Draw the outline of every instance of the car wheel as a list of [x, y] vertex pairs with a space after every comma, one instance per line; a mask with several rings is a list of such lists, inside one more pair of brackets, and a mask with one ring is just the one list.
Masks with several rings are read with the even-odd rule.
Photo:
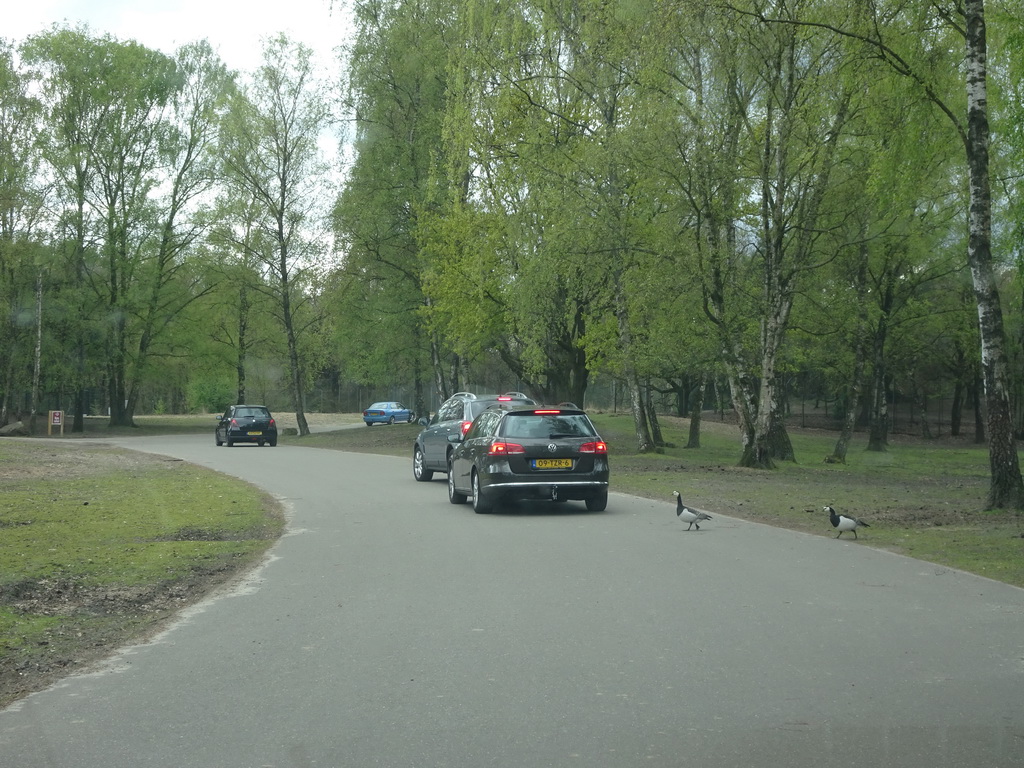
[[373, 422], [371, 422], [367, 421], [366, 423], [365, 421], [366, 426], [371, 427], [373, 424]]
[[257, 442], [258, 446], [258, 447], [262, 448], [265, 444], [265, 441], [261, 441], [263, 440]]
[[223, 442], [220, 437], [219, 431], [215, 431], [215, 444], [219, 447], [223, 445]]
[[484, 514], [490, 512], [493, 507], [493, 503], [487, 498], [481, 490], [480, 486], [478, 473], [474, 470], [472, 473], [472, 502], [474, 510], [477, 514]]
[[415, 417], [415, 413], [414, 412], [410, 412], [408, 416], [407, 423], [411, 423], [413, 422]]
[[466, 502], [467, 498], [466, 494], [458, 492], [455, 487], [454, 474], [454, 468], [449, 460], [448, 471], [448, 493], [450, 504], [462, 504]]
[[607, 490], [597, 495], [589, 497], [585, 499], [587, 510], [596, 512], [603, 511], [607, 508], [608, 495]]
[[395, 417], [393, 415], [388, 418], [387, 424], [388, 422], [388, 425], [394, 425], [395, 421]]
[[433, 476], [433, 471], [426, 469], [424, 465], [424, 457], [421, 449], [418, 446], [414, 448], [413, 467], [414, 478], [418, 481], [423, 482], [430, 481]]
[[229, 449], [230, 448], [234, 446], [234, 442], [230, 439], [226, 439], [226, 445]]
[[277, 445], [277, 438], [273, 438], [269, 440], [269, 443], [270, 447], [276, 447]]

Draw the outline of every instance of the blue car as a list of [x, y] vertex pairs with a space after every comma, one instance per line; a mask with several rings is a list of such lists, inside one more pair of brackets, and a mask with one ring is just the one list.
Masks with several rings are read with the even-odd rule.
[[378, 423], [391, 424], [398, 422], [410, 423], [414, 421], [415, 413], [400, 402], [394, 401], [383, 401], [374, 403], [363, 411], [363, 420], [368, 427]]

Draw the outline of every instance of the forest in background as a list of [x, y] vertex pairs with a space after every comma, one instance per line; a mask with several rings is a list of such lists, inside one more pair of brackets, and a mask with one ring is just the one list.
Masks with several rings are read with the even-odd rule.
[[5, 324], [0, 349], [0, 423], [64, 408], [74, 430], [88, 414], [108, 415], [112, 426], [130, 426], [136, 413], [219, 411], [228, 403], [255, 399], [294, 412], [302, 434], [307, 410], [351, 410], [388, 396], [407, 400], [420, 414], [459, 389], [523, 390], [542, 400], [625, 406], [632, 412], [639, 450], [657, 450], [659, 405], [696, 418], [707, 408], [728, 408], [740, 427], [743, 466], [765, 467], [794, 458], [785, 423], [795, 401], [833, 402], [839, 430], [834, 459], [842, 461], [856, 424], [862, 424], [871, 450], [885, 450], [894, 402], [923, 415], [942, 403], [951, 434], [967, 430], [990, 444], [993, 507], [1024, 505], [1016, 445], [1024, 416], [1024, 284], [1021, 280], [1024, 18], [1020, 0], [879, 0], [598, 1], [368, 0], [350, 3], [354, 27], [332, 71], [318, 72], [310, 50], [281, 36], [265, 41], [263, 65], [254, 72], [230, 72], [202, 39], [169, 55], [83, 28], [58, 27], [0, 45], [0, 292]]

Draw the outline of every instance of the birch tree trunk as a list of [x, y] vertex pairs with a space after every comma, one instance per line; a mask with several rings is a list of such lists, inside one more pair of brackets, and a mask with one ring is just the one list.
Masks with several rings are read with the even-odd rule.
[[35, 294], [35, 343], [33, 357], [33, 366], [29, 421], [30, 434], [35, 434], [36, 417], [39, 405], [41, 374], [42, 342], [43, 337], [42, 330], [43, 282], [44, 275], [42, 268], [38, 268], [36, 277]]
[[847, 403], [841, 430], [832, 454], [826, 458], [826, 462], [845, 463], [849, 443], [852, 438], [861, 397], [867, 352], [866, 340], [869, 323], [866, 305], [868, 261], [868, 248], [866, 240], [862, 238], [859, 254], [856, 282], [858, 322], [854, 342], [854, 364], [847, 392]]
[[688, 441], [686, 447], [695, 449], [700, 448], [700, 436], [701, 418], [704, 405], [705, 395], [707, 386], [708, 376], [705, 372], [701, 377], [695, 393], [690, 413], [690, 420], [688, 436]]
[[651, 434], [643, 400], [643, 395], [635, 364], [632, 359], [633, 349], [632, 334], [629, 323], [627, 303], [621, 283], [621, 278], [617, 278], [616, 299], [618, 314], [618, 338], [624, 354], [624, 376], [629, 395], [631, 412], [634, 420], [638, 453], [654, 452], [655, 445]]
[[886, 390], [886, 371], [883, 347], [885, 342], [876, 335], [874, 343], [873, 372], [872, 403], [870, 410], [869, 437], [867, 450], [877, 452], [883, 452], [887, 450], [887, 444], [889, 423], [888, 402]]
[[967, 0], [965, 4], [967, 48], [967, 159], [970, 190], [968, 257], [978, 309], [982, 364], [984, 376], [991, 475], [990, 488], [986, 504], [988, 508], [1024, 508], [1024, 488], [1013, 430], [1005, 336], [1001, 305], [991, 252], [991, 195], [989, 169], [989, 127], [987, 113], [987, 43], [983, 0]]

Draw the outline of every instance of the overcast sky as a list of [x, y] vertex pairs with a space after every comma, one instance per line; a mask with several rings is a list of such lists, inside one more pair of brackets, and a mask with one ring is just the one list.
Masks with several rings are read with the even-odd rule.
[[54, 23], [86, 23], [94, 34], [108, 33], [121, 40], [133, 39], [146, 46], [170, 53], [185, 43], [206, 37], [231, 69], [253, 70], [261, 61], [261, 39], [281, 32], [314, 48], [325, 65], [329, 62], [333, 48], [343, 41], [347, 25], [343, 0], [282, 0], [276, 3], [265, 0], [6, 0], [0, 19], [0, 36], [18, 42], [35, 33], [46, 30]]

